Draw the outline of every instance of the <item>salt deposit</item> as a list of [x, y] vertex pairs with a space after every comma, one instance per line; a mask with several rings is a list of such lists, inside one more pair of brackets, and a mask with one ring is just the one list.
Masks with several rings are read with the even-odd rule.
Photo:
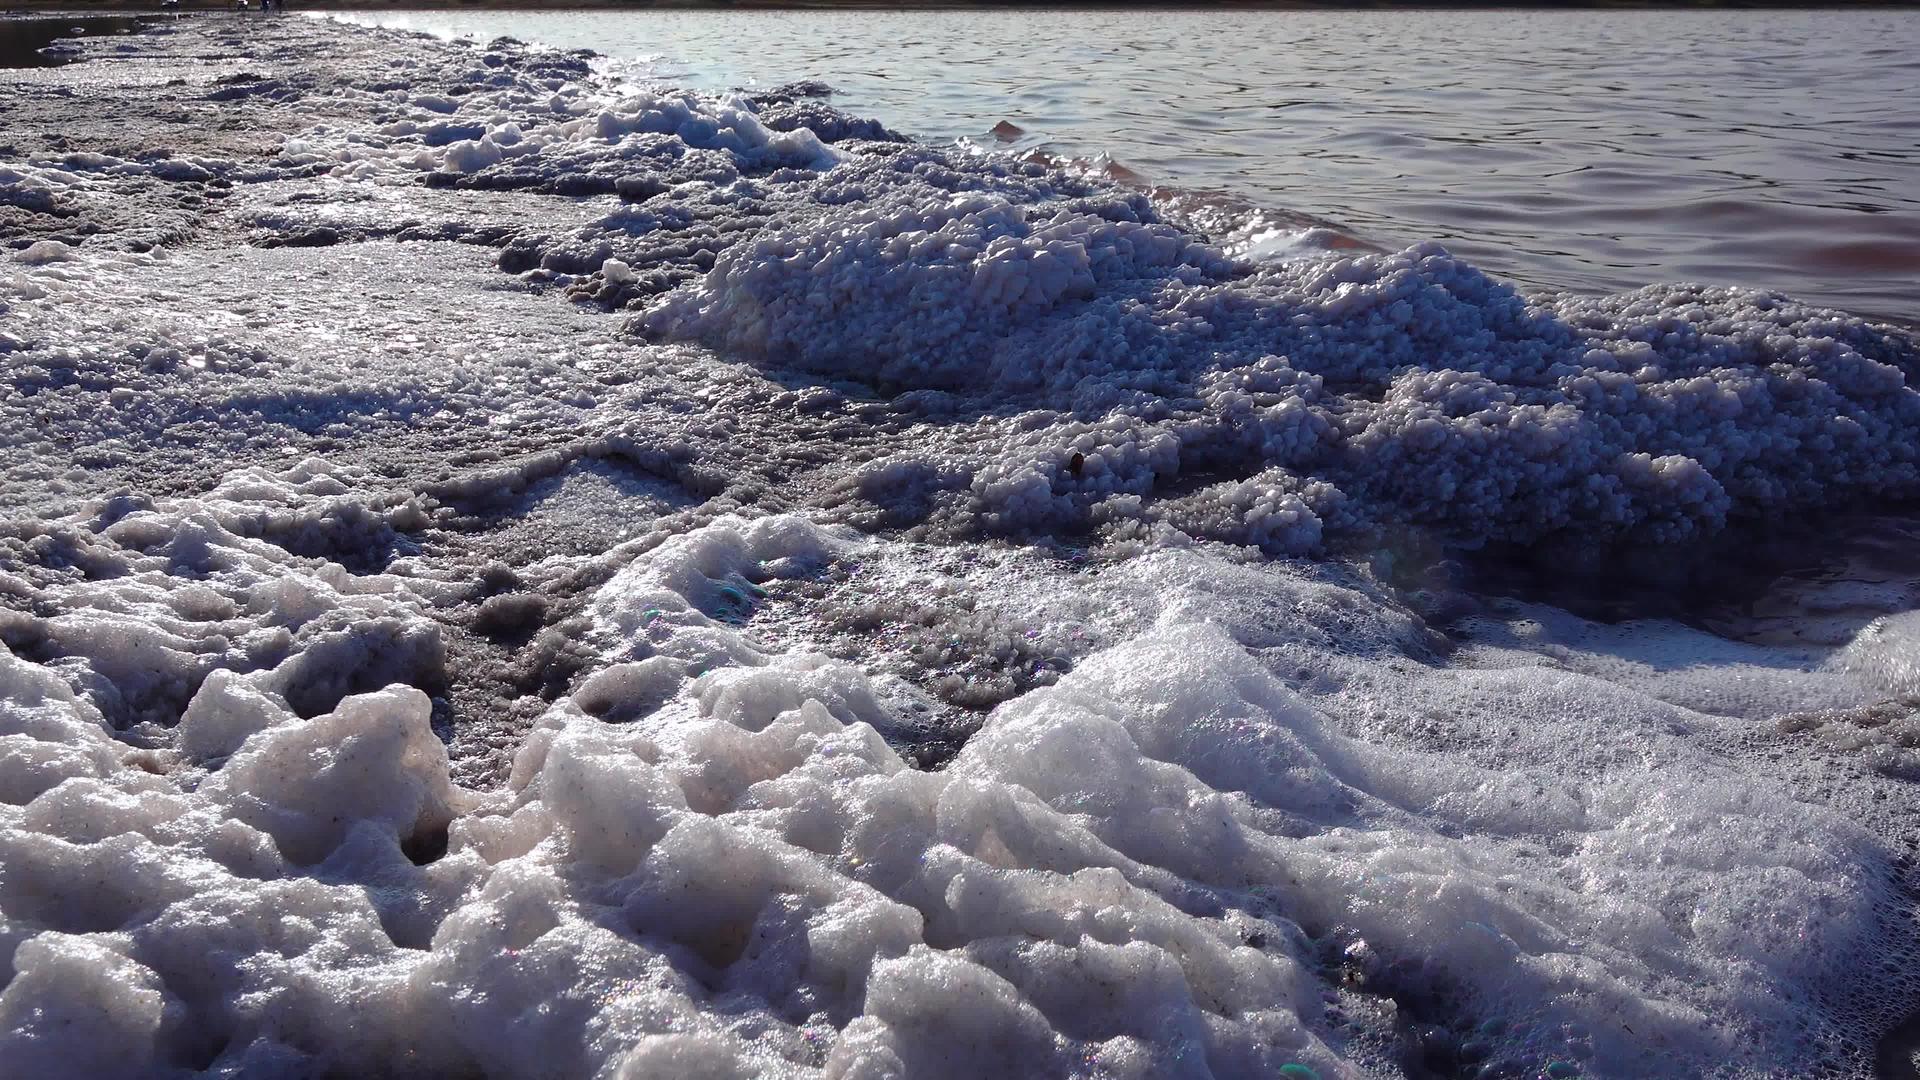
[[[246, 121], [203, 126], [205, 144], [149, 159], [101, 135], [97, 151], [28, 146], [0, 168], [0, 1076], [1872, 1076], [1876, 1041], [1920, 1004], [1912, 855], [1914, 630], [1910, 611], [1875, 619], [1840, 643], [1734, 641], [1671, 621], [1603, 625], [1540, 604], [1416, 593], [1421, 553], [1571, 536], [1683, 544], [1768, 515], [1816, 517], [1843, 505], [1912, 496], [1920, 368], [1911, 340], [1880, 326], [1769, 295], [1692, 285], [1608, 298], [1524, 295], [1426, 244], [1399, 253], [1318, 252], [1248, 263], [1174, 210], [1085, 172], [908, 143], [795, 87], [751, 99], [627, 85], [583, 59], [503, 41], [481, 49], [303, 21], [254, 30], [243, 64], [231, 57], [225, 21], [173, 23], [99, 97]], [[6, 85], [24, 113], [73, 108]]]

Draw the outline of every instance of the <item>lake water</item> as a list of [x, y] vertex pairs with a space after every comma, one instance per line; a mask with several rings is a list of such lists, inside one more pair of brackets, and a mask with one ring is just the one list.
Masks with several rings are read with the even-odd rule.
[[54, 67], [72, 61], [72, 48], [62, 48], [57, 43], [78, 37], [133, 33], [155, 17], [114, 17], [58, 15], [53, 17], [0, 17], [0, 68]]
[[339, 17], [448, 35], [512, 36], [644, 62], [649, 73], [713, 90], [819, 78], [838, 90], [834, 103], [922, 138], [994, 141], [996, 124], [1020, 128], [1010, 145], [1084, 157], [1105, 153], [1151, 182], [1234, 192], [1262, 205], [1324, 217], [1381, 246], [1436, 238], [1485, 267], [1537, 285], [1610, 292], [1656, 281], [1689, 280], [1769, 287], [1857, 312], [1920, 319], [1920, 65], [1920, 12], [1440, 12], [1026, 11], [772, 11], [378, 12]]

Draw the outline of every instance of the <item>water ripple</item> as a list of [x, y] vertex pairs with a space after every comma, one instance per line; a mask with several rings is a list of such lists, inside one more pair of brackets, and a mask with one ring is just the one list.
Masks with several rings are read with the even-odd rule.
[[1920, 23], [1910, 12], [1606, 11], [1393, 12], [989, 11], [384, 12], [355, 18], [445, 33], [514, 36], [653, 61], [656, 73], [716, 89], [820, 78], [840, 90], [836, 103], [927, 138], [981, 138], [1005, 121], [1023, 130], [1017, 147], [1087, 158], [1101, 153], [1154, 181], [1237, 193], [1257, 203], [1339, 222], [1384, 246], [1438, 237], [1480, 265], [1537, 285], [1606, 292], [1673, 278], [1776, 288], [1813, 301], [1903, 319], [1920, 318], [1920, 116], [1910, 103]]

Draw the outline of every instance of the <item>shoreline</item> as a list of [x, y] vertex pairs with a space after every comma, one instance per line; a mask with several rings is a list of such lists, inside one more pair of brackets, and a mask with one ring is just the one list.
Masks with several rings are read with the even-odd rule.
[[1245, 272], [1134, 192], [1041, 164], [912, 143], [788, 87], [736, 104], [700, 94], [613, 91], [580, 56], [512, 43], [479, 47], [319, 20], [184, 19], [144, 36], [76, 38], [77, 63], [0, 80], [0, 298], [12, 395], [0, 396], [0, 914], [0, 1057], [30, 1076], [107, 1073], [913, 1077], [1169, 1075], [1203, 1057], [1221, 1074], [1321, 1078], [1412, 1072], [1643, 1076], [1723, 1070], [1861, 1076], [1902, 1049], [1920, 940], [1909, 920], [1920, 763], [1897, 703], [1912, 618], [1788, 644], [1719, 638], [1673, 623], [1619, 625], [1469, 591], [1444, 553], [1452, 542], [1697, 544], [1732, 512], [1817, 521], [1835, 506], [1917, 493], [1913, 341], [1830, 309], [1700, 287], [1522, 305], [1508, 286], [1428, 244]]

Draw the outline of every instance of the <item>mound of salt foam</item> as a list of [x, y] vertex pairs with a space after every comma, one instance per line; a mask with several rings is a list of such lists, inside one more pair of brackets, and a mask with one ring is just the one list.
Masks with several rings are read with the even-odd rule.
[[[1071, 355], [1038, 364], [1025, 346], [1039, 319], [1125, 285], [1131, 290], [1168, 275], [1225, 272], [1225, 258], [1167, 226], [1132, 220], [1134, 207], [1123, 201], [1097, 208], [1115, 216], [1019, 204], [983, 194], [922, 202], [902, 199], [882, 188], [861, 203], [792, 230], [772, 230], [725, 253], [700, 285], [649, 311], [645, 325], [656, 332], [706, 339], [735, 350], [808, 369], [913, 387], [1025, 386], [1075, 375]], [[829, 319], [840, 329], [824, 333]]]
[[[1453, 1023], [1470, 1051], [1507, 1067], [1577, 1062], [1598, 1076], [1665, 1068], [1675, 1051], [1700, 1064], [1741, 1060], [1752, 1026], [1769, 1031], [1750, 1063], [1834, 1055], [1854, 1020], [1821, 1004], [1844, 996], [1847, 966], [1901, 946], [1892, 880], [1872, 841], [1832, 815], [1759, 797], [1734, 773], [1620, 761], [1583, 783], [1549, 765], [1540, 776], [1409, 757], [1347, 741], [1215, 630], [1178, 622], [1091, 660], [1058, 685], [1001, 709], [943, 776], [889, 772], [890, 782], [941, 788], [940, 806], [1005, 790], [1072, 814], [1093, 831], [1034, 819], [943, 842], [1025, 876], [980, 878], [967, 864], [913, 871], [902, 891], [885, 885], [900, 872], [826, 823], [861, 818], [864, 790], [837, 785], [831, 799], [798, 799], [813, 766], [771, 748], [834, 730], [830, 711], [715, 708], [713, 717], [756, 733], [725, 759], [763, 762], [764, 773], [702, 766], [700, 787], [676, 786], [692, 807], [775, 806], [785, 836], [858, 862], [856, 877], [906, 900], [926, 919], [926, 940], [989, 970], [989, 977], [948, 961], [935, 968], [944, 999], [896, 983], [919, 953], [874, 965], [864, 1018], [847, 1028], [846, 1054], [920, 1075], [992, 1065], [952, 1048], [938, 1023], [1045, 1063], [1064, 1051], [1152, 1069], [1174, 1067], [1184, 1036], [1140, 1032], [1141, 999], [1109, 1015], [1051, 963], [1089, 972], [1101, 919], [1061, 893], [1031, 896], [1052, 875], [1106, 865], [1176, 905], [1173, 927], [1214, 925], [1210, 907], [1285, 916], [1270, 933], [1294, 944], [1293, 964], [1310, 964], [1315, 952], [1290, 924], [1363, 941], [1373, 984]], [[1216, 1074], [1278, 1068], [1235, 1035], [1314, 1026], [1314, 1009], [1294, 993], [1290, 1018], [1239, 1015], [1200, 1044]], [[774, 946], [763, 905], [749, 934], [742, 914], [721, 928], [702, 920], [687, 947], [735, 972]], [[701, 759], [684, 729], [691, 718], [668, 706], [627, 739], [655, 775]], [[611, 847], [596, 827], [580, 839], [621, 865], [673, 826], [661, 821]], [[1573, 723], [1591, 690], [1511, 710], [1543, 726]], [[1617, 690], [1621, 716], [1665, 735], [1670, 707]], [[1217, 1002], [1222, 986], [1202, 987], [1191, 943], [1176, 952], [1190, 996]], [[981, 1019], [924, 1013], [957, 993], [992, 1004]], [[1011, 929], [1068, 950], [1029, 944], [1004, 954], [995, 939]], [[874, 821], [891, 838], [914, 832], [897, 807]], [[560, 728], [530, 789], [577, 736]], [[1508, 700], [1531, 700], [1531, 676], [1513, 678]], [[1551, 871], [1568, 833], [1590, 837]], [[1475, 832], [1457, 841], [1433, 830], [1453, 822]], [[1666, 738], [1662, 752], [1697, 758], [1679, 739]], [[672, 792], [652, 797], [669, 816], [680, 812]], [[842, 760], [839, 775], [866, 775], [871, 766]], [[1135, 913], [1131, 933], [1158, 942]], [[1537, 806], [1543, 789], [1565, 794]], [[1320, 1060], [1297, 1044], [1292, 1058]]]
[[870, 476], [846, 487], [896, 520], [926, 520], [943, 535], [1104, 530], [1110, 538], [1154, 541], [1176, 533], [1297, 554], [1415, 525], [1467, 542], [1530, 542], [1557, 534], [1681, 543], [1742, 517], [1811, 513], [1864, 498], [1910, 497], [1920, 486], [1920, 459], [1906, 434], [1920, 419], [1912, 341], [1885, 328], [1755, 291], [1665, 285], [1615, 297], [1528, 296], [1427, 244], [1383, 255], [1319, 252], [1259, 267], [1228, 258], [1176, 212], [1096, 178], [972, 150], [846, 138], [833, 110], [816, 105], [806, 125], [775, 131], [759, 115], [775, 102], [607, 86], [566, 61], [506, 44], [471, 78], [422, 103], [392, 90], [378, 140], [339, 125], [299, 135], [298, 160], [380, 184], [412, 184], [423, 169], [456, 186], [617, 195], [631, 204], [565, 236], [516, 236], [501, 264], [567, 286], [574, 295], [640, 309], [634, 328], [649, 336], [706, 343], [753, 364], [906, 391], [939, 389], [947, 395], [917, 437], [877, 456]]
[[277, 475], [255, 470], [239, 472], [206, 498], [156, 506], [139, 499], [113, 499], [101, 512], [0, 536], [0, 582], [31, 605], [5, 615], [0, 636], [13, 650], [56, 665], [116, 728], [173, 724], [211, 672], [277, 670], [263, 685], [304, 714], [328, 711], [345, 693], [378, 688], [398, 679], [433, 679], [444, 659], [439, 634], [412, 616], [422, 592], [435, 596], [438, 583], [378, 575], [354, 575], [337, 563], [301, 556], [301, 551], [362, 555], [392, 542], [391, 519], [409, 521], [422, 513], [417, 498], [352, 491], [339, 478], [359, 476], [311, 461]]
[[[703, 340], [758, 362], [899, 387], [935, 387], [986, 400], [1026, 395], [1040, 405], [1072, 404], [1075, 421], [997, 432], [974, 455], [973, 519], [1021, 532], [1119, 518], [1185, 522], [1203, 535], [1288, 551], [1312, 550], [1329, 524], [1343, 528], [1394, 517], [1447, 526], [1465, 536], [1525, 539], [1576, 525], [1667, 541], [1721, 528], [1730, 513], [1830, 501], [1836, 475], [1860, 492], [1901, 493], [1915, 484], [1915, 462], [1890, 434], [1920, 419], [1911, 344], [1857, 321], [1747, 291], [1665, 287], [1614, 298], [1527, 298], [1428, 245], [1389, 255], [1309, 257], [1249, 274], [1125, 196], [1049, 198], [1033, 185], [1011, 188], [993, 168], [943, 160], [945, 170], [905, 169], [898, 153], [770, 191], [771, 225], [719, 252], [710, 271], [649, 306], [639, 325], [652, 334]], [[1191, 499], [1177, 514], [1130, 506], [1184, 470], [1255, 475], [1279, 466], [1295, 478]], [[1125, 461], [1141, 438], [1170, 444], [1176, 460], [1143, 468]], [[1074, 453], [1095, 461], [1093, 472], [1063, 476]]]
[[1837, 659], [1840, 666], [1869, 680], [1886, 695], [1910, 699], [1920, 697], [1920, 614], [1910, 612], [1883, 617], [1870, 624], [1846, 647]]
[[71, 257], [71, 246], [56, 240], [46, 240], [37, 242], [18, 252], [15, 257], [18, 261], [27, 265], [38, 266], [63, 261]]
[[[1088, 658], [1057, 684], [1000, 707], [944, 773], [911, 772], [876, 733], [886, 708], [858, 668], [748, 644], [735, 591], [876, 545], [784, 518], [698, 529], [650, 552], [600, 590], [598, 631], [612, 660], [675, 665], [659, 678], [599, 678], [596, 696], [644, 698], [615, 725], [563, 699], [527, 741], [507, 792], [482, 803], [450, 789], [417, 692], [389, 689], [301, 722], [275, 696], [291, 668], [205, 679], [179, 727], [179, 749], [210, 770], [150, 774], [53, 671], [6, 656], [6, 904], [17, 971], [8, 992], [10, 1056], [76, 1054], [75, 1037], [129, 1060], [370, 1069], [402, 1052], [425, 1068], [632, 1070], [664, 1064], [830, 1074], [1165, 1074], [1205, 1063], [1218, 1076], [1261, 1076], [1295, 1064], [1338, 1075], [1355, 1049], [1326, 997], [1347, 980], [1395, 998], [1487, 1066], [1631, 1074], [1684, 1061], [1737, 1074], [1844, 1059], [1846, 980], [1901, 948], [1891, 873], [1871, 839], [1829, 813], [1775, 798], [1673, 733], [1671, 707], [1595, 680], [1561, 693], [1567, 675], [1503, 674], [1495, 715], [1531, 724], [1533, 762], [1477, 763], [1472, 741], [1420, 755], [1353, 740], [1229, 635], [1286, 664], [1337, 654], [1402, 700], [1443, 699], [1458, 676], [1404, 667], [1409, 629], [1365, 596], [1191, 553], [1161, 555], [1101, 586], [1164, 610], [1163, 624]], [[16, 1012], [73, 964], [114, 977], [67, 983], [74, 1023], [56, 1029]], [[400, 852], [410, 835], [449, 829], [445, 859], [417, 868]], [[1571, 735], [1595, 700], [1612, 711], [1613, 752]], [[305, 914], [300, 937], [272, 929], [289, 910]]]
[[[1352, 688], [1367, 678], [1401, 703], [1449, 701], [1460, 674], [1407, 663], [1420, 632], [1365, 592], [1199, 551], [1167, 552], [1082, 581], [1087, 607], [1140, 604], [1160, 620], [995, 712], [944, 772], [912, 771], [876, 730], [897, 720], [859, 668], [749, 640], [760, 584], [885, 547], [791, 517], [719, 522], [657, 546], [599, 588], [594, 634], [610, 665], [554, 706], [526, 741], [506, 790], [484, 797], [451, 788], [418, 691], [393, 687], [301, 720], [285, 705], [298, 661], [204, 678], [158, 757], [113, 741], [99, 712], [48, 667], [0, 656], [0, 842], [8, 966], [0, 1060], [33, 1062], [106, 1051], [133, 1069], [369, 1069], [404, 1055], [424, 1070], [625, 1075], [656, 1068], [798, 1076], [1165, 1075], [1267, 1076], [1294, 1064], [1328, 1077], [1375, 1065], [1384, 1039], [1352, 988], [1392, 998], [1462, 1057], [1492, 1068], [1627, 1075], [1672, 1068], [1746, 1076], [1845, 1063], [1882, 1019], [1848, 993], [1860, 973], [1908, 951], [1892, 872], [1878, 843], [1835, 814], [1773, 795], [1672, 725], [1675, 708], [1597, 679], [1519, 669], [1504, 675], [1489, 721], [1528, 724], [1534, 761], [1488, 761], [1472, 738], [1415, 752], [1347, 735], [1351, 691], [1306, 698], [1273, 673], [1314, 666]], [[256, 541], [211, 532], [199, 588], [218, 591], [261, 571]], [[412, 839], [445, 827], [447, 855], [415, 866]], [[1611, 752], [1593, 740], [1594, 701], [1612, 724]], [[394, 592], [395, 620], [427, 602]], [[331, 573], [289, 557], [282, 576]]]

